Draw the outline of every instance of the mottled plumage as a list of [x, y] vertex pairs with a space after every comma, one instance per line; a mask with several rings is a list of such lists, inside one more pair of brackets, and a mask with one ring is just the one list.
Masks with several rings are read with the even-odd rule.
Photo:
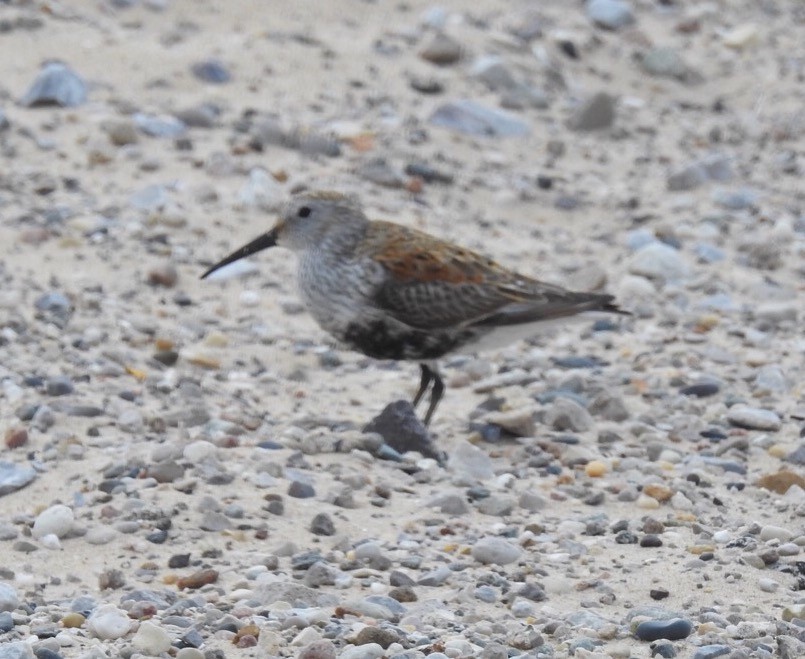
[[429, 422], [445, 388], [434, 361], [447, 353], [494, 345], [498, 336], [504, 344], [534, 333], [537, 324], [592, 311], [622, 313], [610, 295], [570, 291], [520, 275], [475, 252], [444, 241], [426, 233], [388, 222], [368, 220], [356, 199], [333, 192], [309, 192], [295, 196], [284, 209], [277, 224], [271, 230], [211, 267], [203, 276], [248, 255], [274, 245], [284, 246], [300, 253], [298, 271], [299, 289], [310, 311], [320, 326], [348, 347], [377, 359], [414, 360], [421, 363], [422, 378], [415, 405], [434, 382], [425, 422]]

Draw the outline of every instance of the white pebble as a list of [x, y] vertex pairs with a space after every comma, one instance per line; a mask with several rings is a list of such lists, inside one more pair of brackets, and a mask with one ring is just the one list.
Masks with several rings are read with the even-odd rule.
[[504, 539], [495, 537], [484, 537], [477, 541], [472, 548], [472, 554], [473, 558], [481, 563], [487, 564], [504, 565], [515, 561], [521, 556], [521, 550], [517, 547]]
[[61, 549], [61, 544], [59, 538], [56, 534], [51, 533], [45, 535], [40, 538], [40, 542], [43, 547], [47, 549], [56, 550]]
[[247, 307], [254, 307], [260, 304], [261, 299], [259, 294], [252, 290], [245, 290], [240, 293], [239, 299], [242, 306]]
[[339, 659], [376, 659], [384, 656], [385, 652], [383, 648], [378, 643], [369, 643], [358, 646], [347, 646], [339, 655]]
[[713, 533], [713, 541], [719, 544], [724, 544], [730, 541], [731, 535], [729, 531], [725, 530], [721, 530]]
[[89, 631], [98, 638], [105, 640], [112, 640], [123, 637], [129, 632], [132, 622], [126, 612], [111, 604], [103, 604], [95, 609], [86, 624]]
[[33, 538], [41, 539], [47, 535], [54, 535], [58, 538], [64, 537], [73, 529], [74, 521], [74, 515], [72, 510], [67, 506], [60, 504], [56, 504], [41, 512], [37, 517], [34, 523], [32, 531]]
[[183, 457], [190, 462], [194, 463], [199, 463], [216, 452], [216, 448], [214, 444], [203, 440], [198, 440], [190, 443], [183, 449]]
[[204, 659], [204, 654], [199, 650], [195, 648], [183, 648], [178, 651], [176, 655], [176, 659]]
[[151, 656], [156, 656], [168, 651], [171, 647], [171, 638], [164, 629], [151, 622], [146, 621], [142, 623], [132, 639], [133, 646], [144, 653]]
[[760, 533], [760, 540], [767, 541], [775, 539], [785, 543], [794, 537], [794, 533], [787, 529], [781, 527], [770, 525], [766, 525], [761, 528]]
[[760, 589], [764, 592], [771, 593], [776, 591], [779, 587], [779, 583], [773, 579], [769, 578], [760, 578], [758, 581], [758, 585]]

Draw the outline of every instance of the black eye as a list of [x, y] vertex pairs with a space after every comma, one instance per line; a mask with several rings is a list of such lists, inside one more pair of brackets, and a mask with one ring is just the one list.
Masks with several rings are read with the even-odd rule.
[[310, 207], [306, 206], [303, 206], [299, 208], [297, 213], [298, 217], [303, 218], [310, 216], [311, 212], [312, 212]]

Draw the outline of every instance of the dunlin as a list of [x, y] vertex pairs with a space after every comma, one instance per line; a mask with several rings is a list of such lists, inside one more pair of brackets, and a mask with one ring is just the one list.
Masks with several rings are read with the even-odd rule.
[[435, 361], [452, 351], [470, 353], [507, 344], [534, 335], [540, 324], [590, 311], [622, 313], [611, 295], [570, 291], [508, 270], [486, 257], [423, 232], [390, 222], [369, 220], [356, 199], [331, 191], [298, 193], [284, 208], [275, 226], [208, 269], [202, 279], [222, 267], [264, 249], [280, 245], [298, 253], [298, 281], [302, 296], [317, 323], [345, 346], [376, 359], [419, 361], [422, 381], [412, 403], [416, 406], [431, 386], [430, 402], [423, 421], [428, 425], [446, 388]]

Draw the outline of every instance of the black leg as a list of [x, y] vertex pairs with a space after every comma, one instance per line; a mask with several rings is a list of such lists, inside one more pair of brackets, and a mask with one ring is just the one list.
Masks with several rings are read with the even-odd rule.
[[425, 363], [420, 363], [421, 375], [420, 387], [412, 402], [414, 409], [418, 404], [427, 390], [430, 383], [434, 378], [434, 376], [430, 368]]
[[424, 425], [428, 426], [441, 398], [442, 398], [445, 387], [439, 371], [429, 369], [433, 383], [429, 406], [424, 419]]

